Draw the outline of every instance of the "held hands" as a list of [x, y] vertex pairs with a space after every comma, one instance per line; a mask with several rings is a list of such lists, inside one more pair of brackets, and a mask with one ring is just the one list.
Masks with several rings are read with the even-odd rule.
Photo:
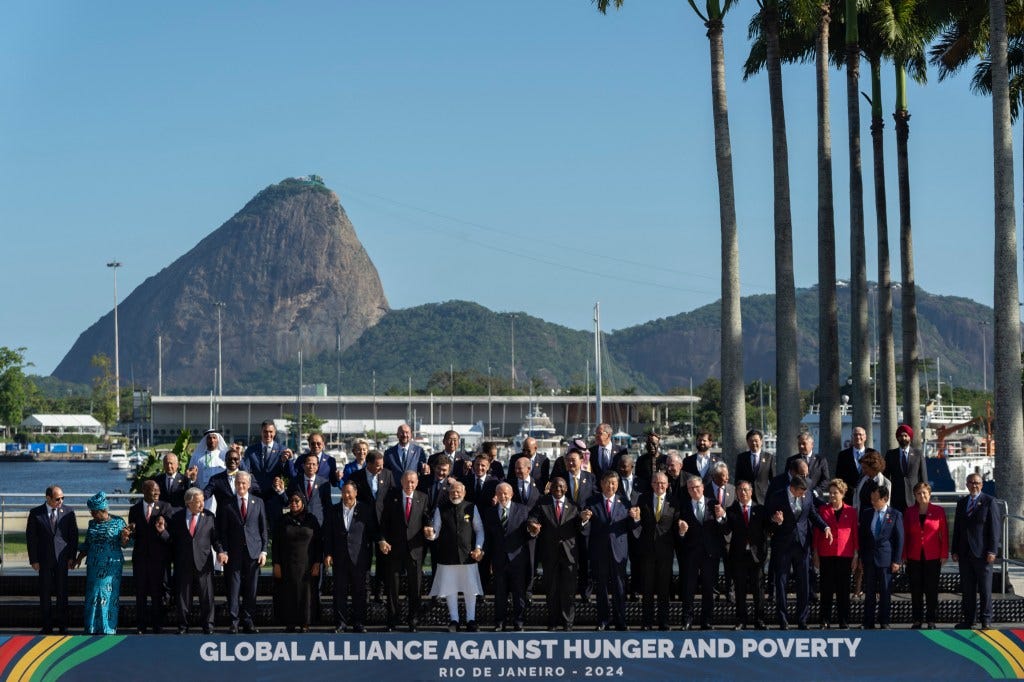
[[722, 505], [716, 504], [714, 506], [714, 515], [716, 519], [721, 519], [726, 516], [726, 512]]
[[640, 521], [640, 511], [639, 507], [631, 507], [628, 512], [630, 517], [633, 521]]
[[285, 488], [283, 480], [280, 476], [275, 476], [273, 480], [272, 486], [275, 493], [280, 494], [284, 492]]
[[265, 564], [266, 563], [267, 555], [265, 552], [261, 552], [257, 560], [258, 566], [262, 568]]
[[326, 555], [324, 558], [324, 566], [327, 568], [331, 568], [333, 564], [333, 557], [330, 555]]
[[321, 569], [321, 565], [318, 563], [314, 563], [311, 568], [311, 577], [319, 577]]
[[986, 556], [986, 562], [989, 564], [995, 563], [994, 562], [997, 556], [993, 553], [988, 553]]
[[581, 522], [586, 523], [593, 517], [593, 512], [589, 509], [584, 509], [580, 514]]
[[32, 563], [31, 565], [32, 569], [38, 573], [40, 569], [40, 565], [37, 561], [37, 563]]
[[535, 537], [540, 533], [541, 529], [540, 523], [532, 519], [528, 521], [527, 526], [528, 533], [532, 536]]
[[290, 448], [286, 448], [281, 454], [281, 459], [283, 462], [287, 462], [291, 460], [294, 456], [293, 452]]
[[272, 569], [273, 579], [281, 579], [283, 574], [282, 573], [282, 569], [280, 564], [274, 563]]
[[480, 548], [476, 548], [470, 552], [470, 557], [473, 561], [478, 562], [483, 558], [483, 552]]
[[772, 515], [772, 520], [775, 524], [780, 525], [783, 523], [784, 519], [783, 513], [780, 509]]
[[430, 468], [428, 464], [424, 463], [423, 463], [420, 468], [421, 470], [421, 474], [427, 477], [430, 473]]
[[433, 540], [435, 536], [435, 532], [432, 526], [424, 526], [424, 534], [425, 538], [429, 541]]
[[678, 522], [678, 531], [680, 535], [685, 535], [688, 531], [688, 524], [684, 520], [680, 519]]
[[390, 544], [386, 540], [381, 540], [378, 544], [380, 550], [382, 554], [386, 555], [390, 553], [391, 548]]
[[891, 573], [894, 574], [898, 573], [900, 569], [900, 564], [898, 563], [892, 563], [890, 569], [891, 567]]
[[194, 483], [198, 476], [198, 468], [196, 465], [192, 465], [187, 469], [186, 474], [187, 478]]
[[[226, 565], [228, 562], [228, 554], [225, 552], [221, 552], [216, 555], [218, 560], [222, 565]], [[265, 562], [265, 555], [263, 559]], [[262, 566], [262, 562], [260, 565]]]
[[166, 528], [166, 520], [162, 515], [157, 517], [154, 523], [154, 528], [157, 533], [161, 533], [165, 532]]

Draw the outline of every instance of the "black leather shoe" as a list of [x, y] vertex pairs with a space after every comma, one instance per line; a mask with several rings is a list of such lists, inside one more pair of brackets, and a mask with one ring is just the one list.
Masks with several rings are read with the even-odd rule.
[[139, 635], [144, 635], [146, 632], [145, 628], [137, 628], [136, 630], [136, 634]]
[[607, 625], [603, 623], [599, 623], [594, 630], [599, 631], [604, 631], [607, 629]]
[[972, 624], [964, 621], [960, 621], [954, 625], [954, 629], [972, 629]]
[[[243, 632], [247, 634], [258, 634], [259, 632], [258, 628], [251, 624], [250, 624], [243, 627]], [[304, 631], [308, 631], [308, 626]]]
[[345, 631], [345, 626], [339, 626], [334, 629], [335, 634], [343, 634]]
[[780, 630], [785, 631], [789, 629], [789, 627], [787, 623], [782, 623], [778, 626]]
[[821, 625], [821, 629], [826, 630], [831, 629], [831, 624], [827, 622], [823, 622]]
[[801, 630], [809, 630], [809, 625], [805, 622], [800, 622], [798, 625], [798, 629]]
[[408, 628], [408, 632], [411, 633], [416, 633], [418, 630], [418, 626], [415, 624], [409, 624]]
[[992, 624], [987, 621], [982, 621], [981, 624], [981, 629], [990, 629], [992, 628]]
[[353, 626], [352, 631], [359, 634], [365, 633], [365, 626], [361, 624], [356, 624], [358, 625]]
[[206, 635], [212, 635], [213, 633], [213, 628], [208, 626], [207, 627], [203, 627], [202, 632]]
[[660, 631], [670, 631], [671, 629], [670, 625], [666, 624], [663, 624], [658, 627], [659, 632]]
[[757, 630], [767, 630], [767, 626], [765, 622], [758, 620], [755, 626], [756, 631]]
[[692, 618], [686, 618], [683, 623], [682, 628], [684, 631], [689, 630], [693, 627], [693, 622]]
[[927, 629], [932, 630], [936, 629], [936, 624], [933, 622], [929, 622], [925, 625]]
[[619, 632], [625, 632], [629, 630], [629, 627], [626, 625], [617, 625], [616, 627], [615, 625], [615, 630]]
[[451, 619], [448, 626], [448, 631], [452, 633], [458, 632], [459, 628], [459, 622]]
[[188, 628], [185, 626], [179, 626], [177, 630], [177, 634], [181, 635], [189, 633], [188, 632]]
[[479, 628], [477, 622], [474, 620], [470, 620], [467, 624], [466, 628], [468, 632], [478, 632]]
[[743, 630], [746, 626], [742, 623], [736, 623], [733, 628], [735, 631], [739, 631]]
[[844, 630], [849, 629], [849, 624], [844, 621], [840, 621], [838, 624], [838, 628]]
[[58, 630], [59, 634], [63, 635], [67, 635], [68, 633], [68, 628], [66, 627], [60, 627]]
[[229, 634], [233, 634], [234, 635], [239, 633], [239, 629], [237, 625], [231, 625], [229, 629]]
[[921, 621], [916, 621], [911, 625], [911, 629], [922, 629], [923, 625]]
[[385, 625], [384, 632], [394, 632], [395, 628], [395, 626], [391, 624]]
[[52, 635], [53, 633], [53, 629], [51, 628], [47, 628], [43, 627], [39, 632], [39, 634], [44, 635]]
[[524, 624], [520, 622], [518, 622], [514, 624], [513, 629], [515, 632], [523, 632], [524, 630]]

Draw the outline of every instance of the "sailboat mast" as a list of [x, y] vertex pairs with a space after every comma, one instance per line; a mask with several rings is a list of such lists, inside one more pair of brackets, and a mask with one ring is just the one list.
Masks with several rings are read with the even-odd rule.
[[596, 404], [595, 411], [595, 420], [597, 424], [603, 423], [602, 400], [602, 381], [601, 348], [600, 311], [600, 305], [597, 301], [594, 308], [594, 338], [595, 360], [595, 399]]

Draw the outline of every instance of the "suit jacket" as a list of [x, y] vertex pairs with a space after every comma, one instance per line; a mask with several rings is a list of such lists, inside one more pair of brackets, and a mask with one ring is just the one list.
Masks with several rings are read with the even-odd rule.
[[497, 486], [501, 481], [493, 477], [488, 474], [483, 481], [481, 493], [477, 496], [476, 487], [477, 479], [474, 474], [462, 480], [466, 490], [465, 499], [481, 509], [491, 505], [495, 496]]
[[958, 499], [955, 515], [951, 552], [960, 556], [982, 559], [989, 553], [997, 555], [1001, 541], [1001, 518], [995, 504], [995, 499], [986, 493], [979, 493], [976, 507], [970, 515], [966, 514], [969, 495]]
[[609, 514], [603, 494], [594, 496], [587, 508], [593, 513], [590, 519], [583, 527], [584, 534], [588, 536], [589, 553], [592, 564], [613, 562], [624, 563], [628, 558], [628, 537], [640, 535], [640, 524], [629, 516], [628, 509], [617, 495], [612, 498], [611, 513]]
[[220, 541], [214, 514], [204, 509], [199, 515], [194, 536], [190, 535], [187, 522], [187, 509], [181, 509], [175, 512], [161, 537], [165, 540], [169, 538], [172, 544], [176, 571], [188, 566], [197, 573], [212, 570], [212, 558], [211, 551], [222, 552], [223, 547]]
[[577, 538], [581, 525], [578, 506], [574, 505], [568, 495], [563, 498], [563, 511], [560, 520], [556, 518], [554, 500], [551, 495], [544, 495], [530, 514], [530, 518], [540, 524], [541, 530], [537, 537], [536, 551], [546, 570], [559, 565], [574, 566], [578, 565], [578, 555]]
[[528, 507], [513, 500], [509, 506], [508, 521], [505, 527], [502, 526], [500, 516], [500, 505], [484, 508], [481, 512], [485, 533], [485, 554], [490, 557], [494, 571], [499, 571], [512, 564], [521, 564], [525, 567], [529, 561], [530, 553], [528, 548], [530, 537], [526, 529], [526, 524], [529, 514]]
[[949, 554], [949, 538], [945, 511], [942, 507], [929, 503], [924, 524], [920, 522], [919, 512], [915, 504], [904, 513], [904, 541], [903, 558], [917, 561], [921, 560], [923, 551], [925, 560], [946, 559]]
[[[318, 469], [316, 475], [325, 479], [333, 483], [336, 479], [338, 469], [336, 459], [325, 452], [320, 452]], [[305, 475], [299, 462], [303, 459], [298, 457], [291, 460], [286, 464], [290, 478], [302, 477]]]
[[533, 483], [533, 479], [531, 477], [526, 498], [523, 498], [520, 487], [520, 482], [517, 478], [507, 481], [513, 488], [513, 501], [521, 505], [525, 505], [530, 512], [542, 497], [542, 492], [540, 488]]
[[[590, 454], [589, 459], [591, 471], [599, 481], [601, 476], [607, 469], [601, 465], [599, 454], [599, 445], [595, 444], [588, 448]], [[608, 447], [610, 451], [610, 469], [614, 471], [617, 470], [618, 460], [622, 455], [627, 453], [626, 449], [615, 445], [614, 443], [609, 443]]]
[[174, 510], [170, 504], [162, 500], [157, 500], [148, 522], [145, 517], [145, 500], [140, 500], [130, 507], [128, 513], [128, 524], [134, 524], [133, 540], [134, 546], [132, 557], [133, 565], [139, 565], [145, 562], [149, 563], [166, 564], [170, 557], [170, 548], [160, 538], [154, 527], [158, 517], [163, 516], [168, 523], [172, 517]]
[[640, 495], [637, 504], [641, 511], [640, 528], [637, 543], [637, 550], [640, 554], [656, 562], [666, 561], [670, 563], [673, 559], [678, 533], [679, 508], [676, 501], [671, 494], [666, 493], [662, 507], [660, 520], [655, 517], [656, 504], [654, 492], [645, 492]]
[[448, 478], [442, 479], [438, 488], [434, 488], [437, 480], [433, 473], [428, 477], [421, 477], [418, 485], [417, 490], [427, 496], [429, 508], [431, 512], [439, 505], [441, 501], [449, 499], [449, 487]]
[[172, 507], [179, 508], [184, 507], [184, 493], [191, 486], [188, 480], [182, 473], [176, 473], [170, 480], [170, 486], [168, 482], [167, 474], [162, 472], [152, 478], [158, 485], [160, 492], [160, 499], [169, 503]]
[[427, 456], [422, 447], [411, 441], [406, 446], [408, 450], [405, 462], [401, 461], [398, 445], [387, 448], [384, 454], [384, 467], [392, 472], [396, 485], [401, 486], [401, 478], [406, 470], [413, 471], [420, 473], [422, 465], [427, 464]]
[[290, 463], [281, 461], [281, 455], [285, 448], [279, 443], [275, 441], [270, 447], [269, 453], [264, 457], [263, 450], [263, 443], [261, 441], [247, 447], [242, 460], [242, 467], [252, 475], [263, 494], [264, 498], [273, 494], [273, 477], [278, 476], [289, 476], [291, 471]]
[[736, 483], [743, 481], [751, 483], [753, 490], [753, 501], [761, 504], [765, 503], [768, 497], [768, 488], [775, 473], [774, 469], [775, 457], [762, 449], [760, 453], [756, 475], [752, 466], [752, 453], [747, 451], [737, 454], [733, 477]]
[[353, 516], [349, 528], [345, 529], [343, 504], [334, 506], [326, 513], [326, 525], [324, 532], [325, 554], [331, 555], [334, 562], [348, 561], [358, 572], [365, 572], [369, 570], [375, 544], [379, 539], [379, 526], [375, 507], [371, 504], [357, 500], [353, 510]]
[[749, 522], [744, 519], [742, 506], [738, 500], [726, 509], [726, 527], [724, 531], [729, 538], [728, 557], [730, 562], [736, 562], [745, 558], [749, 555], [757, 564], [763, 564], [767, 556], [768, 518], [765, 507], [757, 504], [751, 503], [749, 514]]
[[248, 496], [246, 518], [242, 518], [237, 496], [222, 506], [218, 502], [218, 512], [216, 516], [219, 537], [229, 556], [229, 562], [237, 562], [244, 557], [256, 561], [261, 553], [267, 552], [269, 541], [269, 531], [264, 501], [250, 492]]
[[417, 491], [413, 491], [411, 510], [409, 521], [405, 520], [404, 494], [401, 488], [396, 488], [384, 504], [380, 526], [380, 534], [382, 539], [387, 541], [391, 546], [390, 556], [410, 558], [421, 563], [426, 542], [422, 529], [431, 523], [431, 516], [426, 495]]
[[914, 504], [913, 488], [920, 482], [928, 480], [924, 457], [918, 449], [911, 447], [909, 451], [906, 473], [903, 467], [900, 448], [888, 450], [885, 455], [885, 473], [893, 485], [891, 502], [897, 509], [902, 510]]
[[[534, 458], [531, 470], [531, 476], [538, 487], [543, 490], [552, 475], [551, 470], [551, 463], [547, 456], [537, 452]], [[520, 452], [512, 456], [509, 461], [508, 468], [508, 476], [514, 478], [515, 476], [515, 464], [516, 460], [522, 457], [527, 457], [526, 453]]]
[[873, 507], [860, 509], [858, 542], [861, 560], [865, 563], [869, 561], [879, 568], [901, 563], [903, 551], [904, 532], [903, 519], [901, 513], [888, 505], [883, 515], [881, 529], [876, 537], [874, 530], [874, 520], [877, 513]]
[[800, 457], [808, 463], [808, 492], [812, 492], [818, 504], [824, 504], [828, 499], [828, 485], [831, 480], [830, 469], [827, 459], [818, 452], [806, 457], [798, 453], [789, 457], [786, 461], [785, 467], [782, 473], [788, 473], [793, 462]]
[[724, 554], [725, 546], [724, 534], [726, 529], [724, 522], [719, 522], [714, 516], [714, 502], [705, 499], [705, 513], [703, 522], [697, 520], [693, 507], [693, 502], [688, 498], [679, 501], [680, 519], [686, 522], [688, 526], [687, 531], [682, 538], [683, 547], [688, 552], [702, 552], [707, 556], [720, 556]]
[[[235, 492], [232, 488], [227, 470], [213, 476], [204, 489], [204, 496], [208, 499], [213, 496], [217, 501], [219, 511], [220, 505], [229, 503], [236, 498]], [[250, 494], [260, 496], [260, 490], [255, 478], [251, 476]]]
[[598, 491], [597, 481], [592, 473], [581, 470], [579, 474], [579, 494], [577, 495], [573, 487], [573, 476], [567, 473], [566, 483], [568, 487], [566, 495], [575, 504], [582, 509], [586, 507], [590, 500]]
[[624, 480], [620, 477], [619, 489], [617, 493], [627, 507], [631, 506], [635, 506], [641, 493], [650, 491], [649, 483], [637, 477], [634, 472], [632, 478], [630, 488], [630, 493], [627, 497], [625, 490], [626, 486]]
[[[811, 546], [811, 528], [816, 527], [823, 531], [827, 527], [809, 496], [805, 495], [801, 502], [801, 510], [799, 516], [794, 514], [789, 502], [788, 487], [771, 496], [766, 505], [766, 511], [773, 552], [787, 550], [795, 544], [803, 551], [808, 551]], [[777, 510], [783, 512], [783, 521], [781, 525], [776, 524], [771, 520]]]
[[298, 493], [302, 498], [306, 507], [306, 511], [317, 519], [318, 524], [323, 528], [325, 511], [332, 506], [331, 493], [331, 484], [329, 480], [318, 476], [313, 479], [314, 490], [312, 496], [308, 494], [306, 481], [304, 476], [291, 479], [288, 487], [281, 500], [287, 508], [287, 501], [293, 493]]
[[815, 528], [814, 537], [814, 548], [820, 557], [839, 557], [852, 558], [859, 546], [859, 520], [858, 511], [850, 505], [844, 504], [837, 520], [836, 510], [829, 504], [819, 506], [818, 510], [821, 517], [832, 530], [833, 542], [829, 544], [822, 530]]
[[373, 495], [368, 470], [364, 468], [352, 474], [349, 482], [353, 483], [357, 490], [357, 500], [369, 504], [375, 508], [379, 522], [385, 504], [395, 486], [393, 475], [388, 469], [382, 468], [376, 475], [378, 483], [378, 491], [376, 499]]
[[[722, 504], [723, 508], [727, 509], [736, 501], [735, 486], [730, 483], [726, 483], [723, 487], [723, 497]], [[707, 499], [715, 503], [718, 503], [713, 482], [705, 485], [705, 495]]]
[[78, 527], [74, 511], [62, 505], [58, 509], [56, 523], [52, 529], [49, 519], [50, 508], [46, 503], [32, 509], [29, 514], [26, 527], [26, 540], [30, 564], [40, 563], [40, 570], [63, 566], [66, 570], [68, 561], [75, 558], [78, 548]]
[[720, 456], [709, 453], [708, 454], [708, 464], [705, 472], [702, 476], [698, 467], [698, 455], [695, 453], [688, 456], [683, 459], [683, 472], [696, 476], [700, 476], [706, 485], [711, 482], [711, 476], [714, 466], [717, 462], [722, 461]]
[[[841, 451], [837, 457], [836, 477], [842, 479], [847, 485], [847, 491], [844, 501], [848, 504], [852, 504], [854, 492], [861, 478], [861, 474], [858, 468], [859, 465], [854, 456], [854, 451], [851, 447]], [[871, 448], [864, 448], [864, 454], [877, 451]]]

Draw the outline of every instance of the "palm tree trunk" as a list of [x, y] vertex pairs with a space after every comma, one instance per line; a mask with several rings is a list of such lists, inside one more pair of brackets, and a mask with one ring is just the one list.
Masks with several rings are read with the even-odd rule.
[[857, 0], [846, 0], [846, 64], [850, 199], [851, 317], [852, 400], [854, 425], [861, 426], [866, 430], [868, 443], [872, 443], [872, 422], [873, 410], [870, 386], [870, 377], [868, 333], [868, 308], [861, 149], [859, 103], [859, 90], [860, 54], [857, 27]]
[[831, 14], [829, 1], [821, 2], [815, 61], [817, 113], [818, 211], [817, 222], [818, 234], [819, 380], [818, 385], [819, 407], [819, 450], [829, 458], [831, 470], [835, 471], [836, 463], [835, 459], [842, 446], [840, 405], [839, 400], [839, 360], [838, 311], [836, 289], [836, 264], [830, 120], [829, 67], [828, 63]]
[[797, 331], [788, 156], [788, 149], [785, 120], [781, 63], [779, 51], [779, 20], [776, 1], [765, 4], [763, 16], [766, 41], [766, 67], [768, 76], [772, 129], [775, 257], [775, 266], [777, 426], [777, 445], [779, 453], [795, 452], [801, 416], [798, 372]]
[[[1024, 485], [1024, 457], [1020, 446], [1024, 441], [1024, 413], [1022, 409], [1018, 282], [1018, 260], [1013, 193], [1013, 159], [1007, 54], [1006, 0], [989, 0], [991, 25], [989, 53], [992, 65], [992, 92], [993, 114], [995, 234], [994, 311], [995, 418], [999, 428], [998, 440], [1001, 445], [995, 466], [995, 477], [1009, 506], [1009, 514], [1014, 517], [1024, 515], [1024, 496], [1017, 494]], [[1024, 525], [1013, 520], [1009, 529], [1009, 546], [1003, 550], [1019, 557], [1024, 549]]]
[[884, 452], [895, 445], [894, 438], [896, 426], [896, 397], [892, 299], [887, 214], [883, 133], [884, 125], [881, 101], [881, 58], [875, 55], [870, 61], [872, 89], [872, 116], [871, 133], [872, 137], [878, 268], [877, 303], [878, 363], [876, 369], [880, 403], [880, 428], [875, 441], [877, 448]]
[[745, 448], [745, 396], [743, 380], [743, 354], [740, 300], [739, 255], [725, 72], [723, 32], [724, 25], [720, 19], [712, 17], [707, 23], [710, 52], [715, 151], [719, 191], [721, 238], [721, 286], [722, 290], [721, 311], [722, 442], [723, 453], [738, 453]]
[[903, 421], [913, 428], [915, 446], [922, 447], [924, 433], [921, 430], [918, 331], [910, 198], [908, 141], [910, 116], [906, 102], [906, 73], [903, 65], [897, 65], [896, 83], [897, 97], [895, 120], [898, 175], [900, 226], [902, 352], [903, 376]]

